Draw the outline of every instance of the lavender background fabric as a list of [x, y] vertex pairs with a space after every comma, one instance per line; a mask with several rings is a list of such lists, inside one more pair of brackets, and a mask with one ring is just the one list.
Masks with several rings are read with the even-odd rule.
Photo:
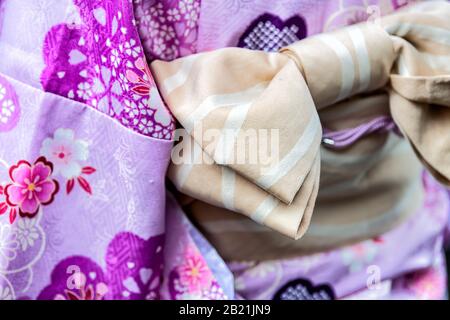
[[276, 1], [254, 0], [210, 0], [202, 2], [198, 31], [198, 51], [207, 51], [219, 48], [235, 46], [271, 51], [276, 51], [281, 47], [311, 35], [332, 30], [347, 25], [376, 18], [389, 13], [413, 1], [409, 0], [341, 0], [337, 1], [323, 0], [300, 0], [292, 1], [288, 0]]
[[[121, 231], [131, 232], [129, 236], [141, 239], [148, 239], [155, 236], [161, 237], [165, 230], [164, 219], [165, 207], [164, 175], [172, 143], [150, 139], [127, 130], [104, 115], [84, 105], [28, 86], [9, 78], [3, 77], [14, 89], [20, 99], [21, 113], [17, 125], [13, 130], [0, 133], [0, 156], [2, 167], [0, 174], [2, 183], [9, 181], [8, 170], [12, 165], [23, 159], [32, 162], [40, 156], [44, 139], [52, 138], [58, 129], [70, 130], [76, 138], [86, 143], [89, 155], [85, 162], [96, 168], [96, 172], [85, 179], [89, 181], [92, 190], [90, 194], [77, 185], [69, 195], [65, 188], [67, 178], [63, 175], [55, 175], [60, 187], [54, 202], [46, 206], [41, 206], [37, 215], [31, 218], [19, 217], [11, 224], [6, 214], [1, 216], [2, 240], [3, 249], [14, 252], [3, 265], [2, 274], [17, 298], [23, 295], [35, 297], [50, 278], [50, 272], [58, 262], [73, 255], [82, 256], [98, 262], [98, 267], [106, 268], [104, 256], [114, 237]], [[138, 161], [146, 157], [153, 165]], [[160, 265], [152, 265], [156, 273]], [[15, 245], [22, 242], [29, 245]], [[69, 146], [72, 141], [66, 141]]]
[[[372, 0], [313, 1], [307, 0], [270, 2], [257, 0], [143, 0], [136, 3], [126, 0], [101, 1], [67, 0], [2, 0], [0, 4], [0, 167], [0, 299], [224, 299], [238, 297], [249, 299], [380, 298], [442, 298], [446, 276], [442, 256], [443, 235], [449, 207], [444, 189], [425, 174], [423, 180], [427, 195], [423, 208], [407, 223], [380, 237], [329, 252], [279, 261], [224, 262], [186, 217], [165, 187], [165, 172], [169, 161], [174, 122], [161, 99], [145, 61], [157, 58], [168, 60], [196, 52], [231, 46], [271, 51], [306, 36], [391, 12], [410, 1]], [[380, 278], [369, 272], [372, 266], [379, 267]], [[26, 202], [21, 193], [31, 197]]]
[[[56, 139], [61, 129], [74, 134], [74, 139], [65, 141], [67, 151], [73, 141], [84, 141], [90, 155], [79, 163], [88, 163], [96, 171], [85, 177], [89, 184], [89, 193], [77, 179], [72, 190], [68, 191], [68, 181], [64, 171], [50, 175], [60, 186], [51, 203], [40, 203], [39, 211], [33, 216], [17, 215], [12, 223], [10, 212], [4, 212], [0, 217], [0, 285], [10, 298], [69, 299], [135, 299], [182, 298], [187, 295], [223, 299], [227, 297], [215, 280], [214, 274], [203, 257], [201, 252], [209, 252], [208, 256], [216, 264], [221, 261], [207, 244], [202, 243], [202, 251], [198, 249], [193, 237], [197, 231], [191, 226], [171, 197], [166, 200], [164, 177], [172, 142], [149, 138], [125, 128], [112, 119], [86, 105], [30, 87], [5, 76], [1, 76], [2, 83], [7, 82], [20, 98], [21, 113], [16, 127], [12, 130], [0, 133], [0, 180], [3, 188], [12, 178], [7, 172], [17, 161], [25, 159], [31, 163], [42, 154], [46, 139]], [[171, 291], [162, 287], [175, 288], [174, 280], [164, 277], [165, 272], [178, 279], [177, 287]], [[191, 277], [191, 268], [199, 268], [201, 277], [197, 279]], [[7, 200], [7, 191], [0, 194], [0, 202], [10, 204]], [[226, 270], [222, 270], [221, 278], [231, 277]], [[229, 288], [227, 294], [234, 294]]]
[[228, 284], [223, 290], [216, 277], [229, 280], [232, 276], [222, 260], [184, 216], [178, 205], [165, 189], [165, 173], [170, 157], [173, 122], [161, 100], [146, 63], [134, 23], [132, 6], [129, 0], [104, 1], [13, 1], [1, 1], [0, 10], [0, 122], [0, 299], [60, 299], [83, 300], [118, 299], [225, 299], [234, 297], [233, 286]]

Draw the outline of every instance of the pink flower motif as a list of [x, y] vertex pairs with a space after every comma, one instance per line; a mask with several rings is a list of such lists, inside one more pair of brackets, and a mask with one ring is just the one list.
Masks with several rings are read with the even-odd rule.
[[86, 288], [84, 288], [80, 289], [80, 295], [75, 292], [70, 290], [66, 290], [65, 292], [66, 296], [62, 295], [57, 295], [54, 300], [103, 300], [107, 289], [107, 285], [102, 283], [97, 285], [96, 289], [91, 285], [90, 285]]
[[151, 80], [152, 78], [150, 70], [147, 64], [141, 56], [135, 62], [135, 67], [141, 71], [142, 71], [143, 75], [142, 77], [138, 75], [132, 70], [126, 70], [126, 77], [128, 80], [136, 85], [131, 88], [133, 92], [139, 95], [145, 96], [149, 95], [151, 89], [154, 85]]
[[87, 280], [85, 275], [81, 272], [74, 275], [75, 288], [79, 290], [70, 290], [68, 289], [64, 290], [64, 294], [57, 294], [54, 299], [57, 300], [103, 300], [108, 291], [107, 285], [103, 282], [98, 283], [94, 285], [92, 284], [87, 284]]
[[[150, 105], [164, 105], [164, 104], [152, 79], [153, 79], [148, 65], [142, 57], [139, 57], [135, 62], [135, 67], [141, 71], [143, 75], [140, 76], [131, 70], [127, 70], [126, 74], [126, 78], [134, 85], [131, 90], [138, 95], [149, 97], [149, 101]], [[172, 117], [169, 111], [166, 107], [162, 107], [156, 109], [154, 113], [154, 119], [159, 123], [165, 126], [169, 125], [172, 121]]]
[[50, 177], [53, 171], [53, 166], [51, 162], [47, 161], [45, 157], [39, 157], [33, 165], [23, 159], [9, 169], [9, 176], [13, 182], [5, 186], [4, 191], [6, 198], [6, 202], [12, 207], [18, 207], [19, 213], [22, 217], [32, 217], [36, 215], [41, 205], [46, 205], [52, 202], [56, 193], [58, 192], [59, 188], [58, 182]]
[[[14, 222], [17, 216], [17, 209], [13, 207], [10, 207], [7, 202], [2, 201], [4, 202], [0, 202], [0, 216], [4, 214], [9, 210], [9, 220], [11, 224]], [[4, 195], [4, 187], [0, 185], [0, 196], [3, 195]]]
[[445, 296], [446, 286], [446, 280], [445, 273], [437, 267], [433, 267], [426, 269], [415, 272], [407, 277], [407, 287], [415, 293], [419, 299], [432, 300], [436, 300], [441, 299]]
[[211, 276], [209, 269], [203, 258], [199, 255], [191, 252], [189, 252], [186, 258], [185, 263], [178, 268], [180, 279], [180, 284], [187, 287], [190, 293], [197, 292], [209, 287], [212, 281]]

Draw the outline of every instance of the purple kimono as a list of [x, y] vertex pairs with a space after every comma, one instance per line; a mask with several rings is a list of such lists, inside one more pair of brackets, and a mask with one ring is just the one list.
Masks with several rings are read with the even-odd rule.
[[[253, 0], [204, 1], [196, 0], [46, 0], [40, 1], [0, 0], [0, 299], [60, 299], [83, 300], [118, 299], [303, 299], [364, 298], [442, 298], [445, 294], [446, 276], [442, 250], [449, 206], [447, 193], [425, 173], [423, 179], [427, 195], [422, 209], [409, 221], [380, 237], [329, 252], [281, 261], [250, 262], [224, 261], [186, 217], [175, 199], [166, 188], [165, 175], [170, 159], [175, 122], [160, 96], [147, 63], [154, 59], [170, 60], [197, 52], [228, 46], [235, 46], [271, 51], [315, 33], [369, 18], [365, 9], [369, 5], [379, 5], [382, 10], [388, 1], [314, 1], [309, 0], [281, 1], [271, 7], [267, 1]], [[393, 1], [389, 8], [395, 9], [408, 1]], [[409, 234], [414, 234], [414, 241], [398, 242]]]

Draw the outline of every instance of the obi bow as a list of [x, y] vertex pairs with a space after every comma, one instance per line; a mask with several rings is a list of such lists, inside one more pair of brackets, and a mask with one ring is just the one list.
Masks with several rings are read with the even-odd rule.
[[[155, 61], [151, 66], [156, 81], [164, 100], [175, 117], [184, 129], [184, 139], [173, 149], [173, 161], [169, 169], [169, 178], [180, 191], [202, 201], [246, 215], [256, 221], [295, 239], [301, 237], [308, 227], [319, 187], [320, 173], [320, 148], [323, 129], [317, 112], [358, 95], [369, 95], [380, 90], [386, 90], [389, 95], [390, 113], [396, 125], [415, 151], [422, 163], [444, 184], [450, 183], [450, 3], [437, 1], [420, 4], [373, 22], [367, 22], [311, 37], [293, 44], [275, 53], [228, 48], [190, 56], [169, 62]], [[184, 153], [194, 155], [187, 160], [174, 161]], [[268, 145], [268, 155], [258, 149]]]

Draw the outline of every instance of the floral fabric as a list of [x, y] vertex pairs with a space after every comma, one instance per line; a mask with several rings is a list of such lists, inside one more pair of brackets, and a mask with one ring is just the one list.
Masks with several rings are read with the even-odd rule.
[[43, 48], [44, 61], [46, 66], [41, 75], [41, 81], [43, 89], [87, 104], [100, 111], [118, 120], [121, 124], [145, 135], [170, 140], [174, 124], [169, 112], [165, 107], [159, 95], [147, 65], [139, 40], [139, 36], [133, 23], [134, 19], [131, 4], [127, 1], [114, 1], [105, 3], [101, 1], [76, 1], [74, 3], [78, 10], [80, 22], [58, 24], [50, 29], [45, 38]]
[[[277, 299], [281, 300], [304, 299], [445, 299], [447, 290], [446, 285], [447, 279], [443, 246], [444, 233], [450, 207], [446, 191], [432, 178], [427, 173], [422, 177], [426, 195], [422, 208], [403, 224], [391, 231], [372, 239], [338, 249], [302, 257], [281, 260], [260, 262], [233, 262], [228, 264], [235, 276], [236, 291], [240, 297], [247, 299]], [[408, 244], [404, 244], [404, 239], [408, 239]]]
[[147, 57], [151, 60], [157, 59], [166, 60], [172, 60], [179, 57], [189, 55], [197, 52], [198, 23], [199, 24], [201, 0], [139, 0], [135, 2], [134, 7], [138, 30]]
[[[155, 59], [170, 60], [196, 52], [227, 46], [239, 46], [254, 49], [274, 50], [284, 41], [291, 41], [323, 30], [328, 18], [331, 27], [366, 18], [365, 10], [341, 14], [334, 1], [291, 1], [294, 10], [281, 4], [266, 10], [260, 1], [140, 0], [89, 1], [85, 0], [2, 0], [0, 4], [0, 165], [0, 300], [25, 299], [97, 300], [102, 299], [205, 299], [256, 298], [269, 299], [354, 298], [373, 297], [373, 291], [366, 289], [367, 268], [374, 263], [382, 268], [381, 282], [375, 282], [376, 288], [390, 286], [381, 297], [418, 298], [437, 298], [442, 296], [445, 277], [441, 252], [443, 226], [447, 221], [448, 204], [443, 189], [428, 177], [423, 177], [428, 199], [415, 222], [409, 222], [384, 236], [332, 252], [282, 261], [256, 262], [225, 262], [184, 215], [174, 197], [165, 188], [165, 174], [169, 160], [175, 123], [160, 96], [146, 62]], [[405, 3], [399, 1], [380, 1], [392, 10]], [[402, 242], [400, 248], [395, 246], [400, 238], [410, 237], [414, 229], [414, 241]], [[264, 32], [281, 40], [275, 43], [268, 42]], [[354, 8], [351, 1], [340, 1], [345, 8]], [[395, 263], [390, 260], [394, 249], [399, 258]], [[312, 10], [317, 3], [321, 10]]]
[[[0, 5], [0, 50], [3, 56], [0, 68], [0, 299], [59, 299], [82, 300], [117, 299], [180, 299], [192, 297], [204, 299], [225, 299], [234, 297], [231, 274], [215, 251], [184, 216], [173, 197], [165, 189], [165, 173], [170, 155], [174, 122], [160, 97], [147, 64], [135, 24], [132, 2], [126, 0], [108, 1], [47, 1], [32, 4], [28, 1], [2, 1]], [[13, 22], [31, 19], [35, 14], [38, 18], [32, 30], [26, 25], [18, 26]], [[16, 27], [31, 35], [30, 39], [11, 37]], [[50, 7], [54, 13], [47, 16]]]

